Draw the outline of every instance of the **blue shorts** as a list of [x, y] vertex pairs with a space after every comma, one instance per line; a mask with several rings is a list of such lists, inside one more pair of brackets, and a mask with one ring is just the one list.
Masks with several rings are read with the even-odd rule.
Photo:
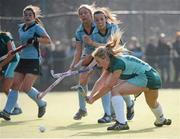
[[127, 82], [129, 82], [131, 84], [136, 85], [134, 86], [146, 87], [150, 89], [157, 89], [161, 88], [162, 83], [161, 80], [161, 79], [158, 73], [155, 69], [152, 68], [151, 70], [147, 71], [144, 73], [138, 75], [132, 78], [127, 80]]

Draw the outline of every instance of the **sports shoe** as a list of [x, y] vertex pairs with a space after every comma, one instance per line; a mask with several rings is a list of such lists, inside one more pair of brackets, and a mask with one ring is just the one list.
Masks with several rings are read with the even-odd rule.
[[128, 127], [127, 121], [125, 124], [122, 124], [117, 121], [115, 121], [117, 122], [113, 125], [107, 128], [107, 130], [118, 130], [116, 131], [121, 130], [128, 130], [129, 129], [129, 125]]
[[10, 115], [9, 113], [4, 110], [0, 112], [0, 118], [2, 118], [7, 121], [11, 120]]
[[127, 107], [127, 116], [126, 114], [127, 120], [132, 120], [134, 116], [134, 101], [132, 99], [132, 105], [129, 107]]
[[79, 120], [83, 117], [87, 116], [87, 112], [83, 110], [79, 109], [79, 110], [75, 115], [73, 118], [75, 120]]
[[43, 116], [46, 112], [46, 108], [47, 104], [45, 101], [45, 105], [38, 108], [38, 118], [44, 117]]
[[18, 107], [15, 107], [11, 114], [12, 115], [17, 115], [22, 114], [22, 109]]
[[98, 123], [110, 123], [112, 121], [111, 116], [110, 116], [105, 113], [103, 117], [99, 119], [98, 118]]
[[164, 125], [171, 125], [172, 121], [171, 119], [165, 119], [162, 123], [154, 122], [154, 125], [157, 127], [162, 127]]
[[80, 95], [85, 97], [86, 95], [87, 97], [87, 92], [83, 87], [82, 85], [77, 85], [70, 88], [73, 90], [79, 91], [78, 92]]

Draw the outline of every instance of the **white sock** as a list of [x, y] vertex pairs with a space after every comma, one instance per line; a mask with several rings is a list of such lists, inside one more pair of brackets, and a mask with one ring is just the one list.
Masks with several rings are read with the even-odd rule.
[[161, 123], [165, 120], [162, 109], [161, 105], [160, 104], [155, 108], [151, 108], [152, 111], [156, 118], [156, 122]]
[[115, 112], [116, 118], [116, 120], [120, 123], [125, 124], [126, 122], [124, 110], [124, 104], [123, 97], [121, 96], [113, 96], [112, 99], [112, 104]]

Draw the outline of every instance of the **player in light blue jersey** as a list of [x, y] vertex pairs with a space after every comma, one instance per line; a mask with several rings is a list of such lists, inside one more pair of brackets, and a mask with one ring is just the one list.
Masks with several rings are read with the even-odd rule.
[[93, 56], [100, 67], [102, 67], [104, 71], [99, 79], [95, 84], [92, 91], [91, 95], [87, 98], [87, 102], [91, 104], [111, 90], [112, 96], [112, 102], [115, 112], [116, 116], [116, 120], [117, 120], [115, 124], [107, 128], [107, 130], [128, 130], [129, 127], [125, 119], [123, 108], [122, 110], [123, 106], [122, 95], [136, 94], [144, 91], [146, 102], [152, 111], [156, 119], [154, 123], [155, 126], [160, 127], [164, 125], [171, 125], [171, 120], [164, 117], [161, 105], [157, 100], [158, 98], [158, 89], [161, 88], [161, 79], [157, 71], [154, 69], [147, 63], [133, 56], [123, 54], [123, 52], [128, 51], [123, 47], [119, 47], [119, 44], [121, 36], [119, 32], [116, 32], [113, 36], [110, 42], [108, 42], [106, 46], [99, 47], [94, 51]]
[[0, 114], [0, 117], [5, 119], [6, 120], [10, 120], [10, 114], [12, 111], [16, 103], [18, 96], [18, 94], [19, 90], [20, 90], [27, 93], [27, 94], [31, 99], [35, 101], [38, 106], [38, 118], [40, 118], [45, 114], [46, 110], [46, 105], [47, 105], [45, 101], [40, 99], [37, 99], [38, 91], [38, 90], [33, 87], [33, 85], [38, 78], [41, 73], [40, 66], [41, 63], [40, 58], [41, 58], [40, 54], [39, 43], [41, 43], [45, 44], [50, 43], [50, 39], [49, 36], [43, 27], [38, 17], [40, 16], [40, 8], [35, 6], [29, 5], [23, 10], [24, 24], [21, 24], [19, 28], [19, 34], [21, 42], [28, 45], [26, 48], [24, 48], [20, 54], [20, 60], [15, 70], [15, 74], [14, 81], [12, 86], [12, 90], [10, 91], [6, 105], [4, 109]]
[[[2, 90], [8, 97], [9, 92], [13, 82], [14, 75], [14, 71], [19, 61], [19, 55], [17, 52], [14, 56], [14, 57], [10, 55], [7, 58], [2, 61], [0, 61], [0, 73], [1, 71], [0, 77], [0, 81], [1, 79], [3, 84], [2, 86]], [[15, 50], [16, 47], [15, 46], [12, 36], [9, 32], [0, 32], [0, 57], [6, 55], [6, 54], [10, 54], [10, 51]], [[20, 107], [16, 104], [11, 114], [15, 115], [23, 113]]]
[[[108, 8], [102, 7], [104, 8], [97, 8], [94, 13], [94, 22], [96, 23], [96, 27], [94, 30], [91, 38], [87, 36], [84, 37], [86, 38], [85, 40], [88, 44], [94, 46], [94, 47], [98, 47], [104, 44], [106, 44], [113, 34], [119, 29], [118, 25], [120, 21], [114, 16], [116, 15], [111, 14], [111, 12]], [[115, 115], [113, 111], [110, 106], [111, 97], [111, 93], [110, 92], [106, 94], [106, 95], [102, 97], [102, 103], [104, 111], [104, 116], [98, 120], [98, 123], [106, 123], [111, 121], [111, 114], [113, 119], [115, 119]], [[124, 101], [125, 100], [127, 107], [127, 119], [130, 120], [134, 117], [134, 101], [132, 100], [131, 99], [129, 95], [125, 96], [123, 96]]]
[[[70, 70], [72, 70], [78, 65], [88, 66], [84, 63], [90, 63], [92, 58], [91, 53], [96, 49], [84, 42], [84, 38], [83, 37], [84, 35], [88, 35], [90, 38], [95, 27], [94, 23], [93, 22], [93, 13], [94, 5], [90, 5], [82, 4], [78, 9], [78, 15], [81, 22], [81, 24], [77, 29], [75, 35], [76, 41], [75, 45], [75, 49], [74, 58], [70, 66]], [[74, 88], [77, 89], [78, 93], [79, 105], [79, 109], [77, 113], [75, 114], [73, 118], [76, 120], [79, 120], [87, 115], [87, 111], [86, 106], [85, 97], [81, 95], [81, 92], [87, 93], [88, 89], [88, 85], [87, 87], [88, 82], [88, 78], [87, 77], [92, 73], [83, 73], [85, 74], [80, 74], [79, 79], [79, 85]], [[82, 59], [81, 61], [82, 58], [84, 62], [82, 63], [81, 64]]]

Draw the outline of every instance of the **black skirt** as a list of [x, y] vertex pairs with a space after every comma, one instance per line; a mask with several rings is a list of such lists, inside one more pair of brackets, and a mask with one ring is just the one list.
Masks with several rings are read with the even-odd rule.
[[15, 72], [17, 72], [25, 74], [29, 73], [37, 75], [41, 75], [42, 74], [41, 71], [41, 66], [39, 60], [40, 59], [20, 59], [20, 60], [15, 70]]

